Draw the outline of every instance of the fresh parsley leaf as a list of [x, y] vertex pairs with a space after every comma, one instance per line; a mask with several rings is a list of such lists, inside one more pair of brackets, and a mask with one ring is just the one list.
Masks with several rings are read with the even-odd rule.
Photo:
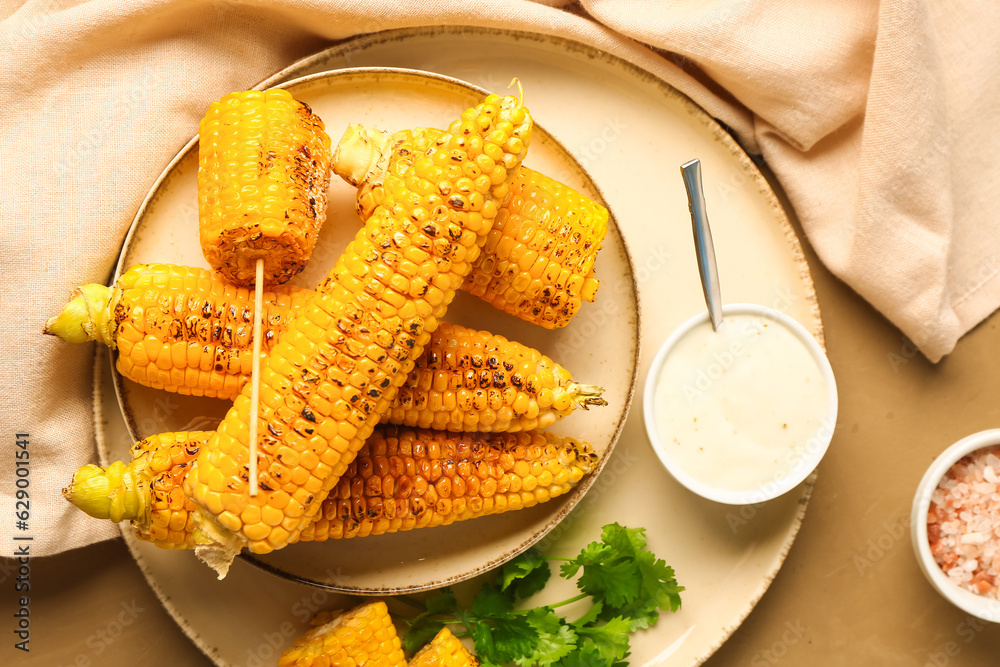
[[528, 623], [539, 635], [530, 654], [514, 660], [521, 667], [549, 667], [576, 649], [577, 635], [573, 628], [565, 623], [565, 619], [561, 618], [552, 609], [545, 607], [539, 607], [529, 611], [525, 617]]
[[[644, 529], [630, 529], [616, 523], [604, 526], [600, 540], [586, 545], [577, 557], [561, 566], [560, 575], [568, 579], [575, 577], [582, 594], [553, 605], [514, 611], [515, 601], [529, 597], [543, 588], [552, 574], [547, 560], [531, 549], [501, 567], [496, 583], [484, 584], [472, 601], [471, 610], [459, 607], [451, 590], [446, 588], [425, 601], [426, 611], [413, 618], [404, 637], [404, 646], [411, 652], [433, 637], [444, 624], [442, 616], [455, 618], [469, 629], [482, 667], [496, 667], [514, 662], [520, 667], [628, 667], [624, 660], [629, 654], [629, 633], [656, 623], [660, 610], [676, 611], [680, 606], [680, 593], [685, 589], [678, 585], [672, 568], [648, 550]], [[588, 597], [592, 600], [590, 608], [571, 624], [556, 608]]]
[[601, 561], [606, 558], [609, 551], [608, 546], [600, 542], [592, 542], [583, 548], [578, 556], [574, 559], [563, 563], [560, 568], [560, 573], [562, 577], [568, 579], [576, 575], [580, 568], [589, 563], [596, 563]]
[[505, 619], [479, 620], [472, 625], [472, 635], [477, 655], [484, 663], [505, 664], [529, 655], [538, 639], [538, 633], [529, 624], [524, 615]]
[[643, 579], [643, 588], [648, 598], [656, 603], [657, 608], [675, 612], [681, 607], [680, 593], [685, 589], [677, 583], [673, 568], [669, 567], [663, 559], [656, 559], [652, 553], [645, 551], [639, 560], [640, 568]]
[[513, 603], [510, 597], [496, 588], [493, 584], [485, 584], [472, 601], [472, 613], [480, 619], [504, 619], [510, 617], [513, 607]]
[[501, 567], [501, 590], [519, 598], [526, 598], [543, 589], [550, 577], [551, 571], [545, 559], [535, 550], [529, 549]]
[[644, 528], [633, 529], [610, 523], [603, 528], [601, 541], [588, 544], [575, 559], [563, 565], [562, 576], [570, 577], [583, 570], [577, 582], [580, 590], [603, 602], [603, 609], [599, 611], [598, 618], [606, 620], [621, 616], [630, 621], [630, 631], [648, 627], [657, 621], [659, 609], [677, 610], [680, 605], [680, 592], [684, 589], [677, 584], [673, 570], [646, 548], [647, 543]]
[[630, 622], [626, 619], [617, 617], [600, 626], [594, 626], [579, 628], [577, 632], [580, 638], [579, 646], [583, 648], [587, 643], [592, 643], [597, 652], [604, 660], [606, 665], [625, 658], [629, 652], [629, 634]]
[[618, 524], [605, 526], [601, 542], [594, 542], [586, 546], [575, 559], [564, 564], [561, 569], [562, 577], [572, 577], [581, 567], [583, 571], [577, 582], [578, 589], [599, 600], [607, 600], [607, 606], [616, 608], [634, 601], [639, 594], [642, 581], [641, 575], [634, 558], [634, 550], [630, 548], [626, 539], [623, 549], [620, 537], [612, 527]]
[[437, 620], [423, 620], [415, 624], [407, 629], [402, 638], [402, 646], [405, 651], [409, 653], [413, 653], [430, 641], [431, 641], [444, 625], [443, 621]]
[[603, 609], [597, 617], [601, 620], [606, 621], [616, 617], [626, 618], [630, 624], [629, 632], [650, 627], [655, 624], [659, 616], [658, 609], [648, 600], [642, 599], [635, 602], [618, 607], [610, 607]]
[[428, 598], [425, 603], [428, 614], [446, 614], [453, 613], [457, 608], [457, 603], [453, 593], [450, 587], [445, 587], [436, 594]]
[[602, 612], [603, 607], [603, 603], [599, 601], [595, 601], [589, 610], [578, 619], [571, 624], [576, 627], [581, 627], [597, 620]]
[[492, 627], [483, 621], [472, 625], [471, 630], [475, 651], [477, 656], [481, 661], [484, 664], [497, 662], [495, 654], [494, 642], [492, 632]]
[[678, 586], [674, 576], [674, 571], [661, 559], [657, 559], [655, 555], [646, 549], [645, 528], [632, 529], [623, 527], [617, 524], [612, 524], [604, 528], [604, 541], [621, 553], [630, 555], [637, 563], [642, 579], [642, 589], [645, 597], [655, 602], [658, 608], [676, 611], [680, 606], [679, 592], [684, 589]]
[[579, 578], [577, 584], [580, 590], [596, 598], [606, 600], [607, 606], [615, 608], [622, 606], [636, 599], [640, 592], [641, 578], [634, 562], [625, 560], [611, 560], [607, 562], [586, 564], [583, 568], [583, 572]]
[[602, 541], [624, 561], [632, 563], [639, 577], [640, 584], [639, 593], [636, 598], [620, 603], [608, 597], [605, 615], [618, 613], [634, 618], [633, 629], [648, 627], [658, 619], [658, 609], [676, 611], [680, 606], [681, 602], [679, 594], [684, 589], [677, 584], [673, 570], [662, 560], [646, 549], [647, 542], [644, 529], [640, 528], [634, 529], [626, 528], [617, 524], [611, 524], [603, 528]]
[[492, 636], [494, 643], [495, 657], [498, 663], [508, 663], [531, 654], [539, 638], [539, 633], [530, 626], [525, 616], [517, 616], [507, 619], [495, 619]]
[[620, 665], [625, 665], [628, 663], [609, 663], [600, 653], [593, 642], [586, 641], [557, 663], [556, 667], [617, 667]]

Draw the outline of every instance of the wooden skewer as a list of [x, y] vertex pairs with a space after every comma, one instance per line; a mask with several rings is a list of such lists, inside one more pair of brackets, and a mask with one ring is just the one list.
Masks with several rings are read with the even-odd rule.
[[258, 413], [259, 399], [259, 383], [263, 313], [262, 312], [264, 259], [258, 258], [256, 262], [255, 290], [254, 299], [253, 347], [249, 425], [249, 457], [250, 497], [258, 495], [257, 452]]

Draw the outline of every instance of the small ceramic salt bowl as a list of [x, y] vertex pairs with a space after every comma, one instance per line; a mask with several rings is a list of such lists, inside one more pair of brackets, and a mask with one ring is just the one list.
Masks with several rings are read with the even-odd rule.
[[914, 499], [911, 515], [911, 537], [917, 560], [926, 578], [941, 595], [953, 604], [969, 614], [989, 622], [1000, 623], [1000, 601], [966, 590], [952, 580], [937, 563], [932, 553], [928, 529], [928, 515], [934, 492], [945, 475], [960, 459], [981, 449], [1000, 444], [1000, 428], [976, 433], [960, 440], [944, 451], [929, 467], [918, 486]]
[[[643, 403], [645, 424], [653, 449], [668, 472], [685, 487], [708, 500], [731, 505], [749, 505], [771, 500], [795, 488], [811, 474], [827, 451], [836, 423], [838, 399], [834, 374], [822, 347], [800, 323], [782, 312], [761, 305], [741, 303], [722, 306], [723, 322], [718, 331], [712, 331], [707, 311], [691, 318], [676, 329], [657, 352], [646, 380]], [[801, 398], [807, 393], [809, 402], [794, 403]], [[777, 450], [779, 441], [788, 443]]]

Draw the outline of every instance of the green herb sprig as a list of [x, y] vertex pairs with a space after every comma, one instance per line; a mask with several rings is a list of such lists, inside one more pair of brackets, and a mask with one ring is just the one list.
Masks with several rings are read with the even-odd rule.
[[[495, 582], [484, 584], [472, 600], [470, 609], [461, 608], [449, 587], [418, 603], [422, 613], [406, 621], [409, 626], [403, 637], [403, 646], [409, 653], [424, 645], [445, 625], [450, 625], [457, 636], [471, 636], [483, 667], [514, 664], [520, 667], [620, 667], [630, 653], [629, 634], [656, 623], [660, 610], [674, 612], [680, 608], [682, 587], [677, 584], [673, 569], [646, 548], [645, 528], [626, 528], [616, 523], [603, 526], [601, 540], [588, 544], [575, 559], [547, 558], [531, 549], [502, 566]], [[581, 593], [562, 602], [525, 609], [515, 609], [515, 604], [542, 590], [551, 576], [549, 561], [561, 561], [559, 575], [568, 580], [580, 573], [576, 583]], [[572, 622], [556, 611], [559, 607], [590, 598], [591, 604], [585, 613]]]

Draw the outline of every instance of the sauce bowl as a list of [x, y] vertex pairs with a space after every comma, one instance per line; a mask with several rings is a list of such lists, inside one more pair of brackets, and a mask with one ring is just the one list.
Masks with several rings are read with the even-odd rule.
[[[792, 345], [799, 343], [803, 349], [795, 353], [814, 362], [816, 374], [826, 391], [825, 412], [817, 415], [818, 425], [808, 430], [809, 435], [796, 443], [794, 449], [785, 453], [783, 463], [775, 460], [773, 474], [767, 469], [768, 478], [748, 488], [736, 490], [697, 477], [682, 465], [665, 440], [664, 415], [657, 415], [657, 390], [667, 362], [675, 354], [679, 344], [696, 328], [709, 322], [709, 312], [703, 312], [688, 320], [672, 333], [659, 350], [653, 361], [645, 383], [643, 404], [645, 427], [654, 450], [668, 472], [687, 489], [709, 500], [730, 505], [750, 505], [773, 499], [795, 488], [811, 474], [827, 451], [836, 423], [838, 399], [833, 371], [821, 346], [803, 326], [784, 313], [761, 305], [740, 303], [722, 306], [724, 326], [739, 316], [747, 316], [771, 323], [778, 325], [791, 336], [785, 336]], [[707, 359], [706, 371], [700, 374], [714, 382], [729, 370], [717, 357]], [[727, 473], [716, 466], [739, 465], [720, 456], [718, 461], [701, 461], [713, 469]], [[801, 387], [789, 386], [788, 392], [801, 391]]]

